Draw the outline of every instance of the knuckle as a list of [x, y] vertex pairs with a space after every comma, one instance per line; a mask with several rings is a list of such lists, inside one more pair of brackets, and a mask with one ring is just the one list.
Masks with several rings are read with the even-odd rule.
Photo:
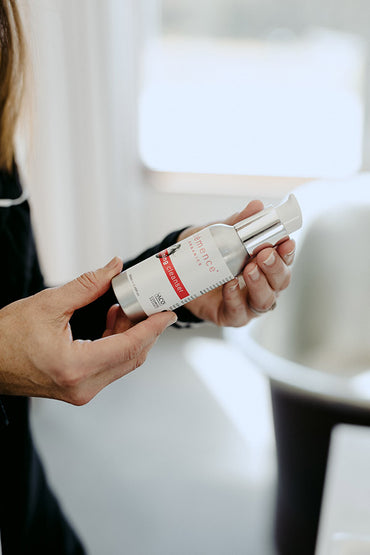
[[248, 319], [249, 318], [245, 317], [239, 320], [234, 323], [233, 327], [238, 328], [243, 327], [248, 323]]
[[128, 347], [127, 355], [129, 360], [131, 360], [139, 358], [141, 354], [142, 350], [141, 344], [139, 340], [135, 339], [132, 339], [129, 346]]
[[142, 353], [136, 360], [135, 365], [135, 369], [140, 367], [141, 366], [145, 363], [147, 357], [147, 353]]
[[57, 385], [64, 389], [65, 388], [67, 389], [76, 387], [80, 384], [81, 378], [77, 374], [70, 371], [64, 371], [59, 373], [56, 377], [56, 381]]
[[37, 302], [38, 306], [39, 309], [43, 311], [47, 311], [51, 308], [54, 308], [55, 303], [54, 298], [54, 290], [52, 289], [46, 289], [42, 291], [41, 291], [33, 296], [32, 299]]
[[82, 406], [86, 404], [90, 401], [92, 397], [84, 390], [83, 383], [80, 378], [68, 373], [64, 373], [56, 382], [58, 386], [61, 393], [61, 399], [69, 404], [77, 406]]
[[83, 406], [87, 404], [91, 400], [93, 396], [89, 394], [81, 388], [70, 388], [72, 389], [66, 390], [64, 395], [63, 400], [69, 404], [76, 406]]
[[84, 288], [89, 290], [94, 289], [98, 290], [99, 288], [98, 279], [96, 274], [94, 271], [90, 271], [83, 274], [76, 278], [76, 281]]
[[271, 310], [270, 309], [271, 307], [275, 301], [275, 297], [272, 299], [270, 298], [263, 302], [260, 307], [260, 310], [265, 311]]
[[291, 281], [291, 274], [290, 272], [286, 274], [280, 286], [280, 290], [282, 290], [286, 289], [289, 285]]
[[59, 365], [59, 367], [55, 370], [54, 374], [54, 378], [56, 383], [60, 388], [64, 389], [68, 389], [75, 388], [81, 384], [83, 378], [83, 374], [81, 368], [72, 362], [70, 362], [65, 358]]
[[155, 343], [164, 332], [166, 328], [159, 328], [161, 329], [157, 329], [153, 330], [152, 338], [153, 344]]

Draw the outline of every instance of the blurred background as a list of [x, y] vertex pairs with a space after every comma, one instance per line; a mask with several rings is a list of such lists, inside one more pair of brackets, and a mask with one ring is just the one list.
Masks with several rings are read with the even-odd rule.
[[[24, 180], [31, 193], [31, 201], [42, 265], [48, 283], [55, 285], [106, 262], [115, 254], [127, 259], [170, 231], [191, 224], [217, 220], [241, 209], [252, 197], [275, 203], [289, 191], [317, 179], [340, 180], [370, 169], [369, 61], [370, 5], [364, 0], [110, 0], [34, 0], [24, 6], [32, 60], [32, 142], [20, 135], [19, 148]], [[272, 528], [276, 480], [275, 451], [268, 386], [263, 377], [217, 329], [204, 325], [194, 330], [169, 330], [156, 346], [144, 367], [101, 393], [88, 407], [76, 408], [43, 399], [33, 402], [33, 426], [51, 481], [92, 554], [167, 555], [271, 555], [275, 553]], [[336, 196], [334, 182], [326, 194]]]
[[32, 150], [28, 153], [30, 186], [34, 188], [36, 218], [40, 227], [39, 242], [44, 254], [45, 271], [52, 281], [64, 280], [118, 251], [128, 256], [152, 239], [153, 224], [160, 234], [174, 226], [221, 217], [253, 197], [279, 198], [305, 179], [321, 177], [345, 177], [370, 166], [367, 94], [369, 77], [367, 51], [370, 32], [366, 24], [367, 2], [345, 0], [320, 2], [229, 0], [191, 2], [178, 0], [115, 1], [83, 0], [36, 0], [29, 5], [28, 14], [33, 60], [34, 101]]

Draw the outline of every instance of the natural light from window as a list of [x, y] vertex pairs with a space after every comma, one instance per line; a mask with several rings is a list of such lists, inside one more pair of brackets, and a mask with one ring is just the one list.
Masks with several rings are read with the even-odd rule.
[[[366, 43], [359, 35], [341, 30], [307, 26], [298, 32], [286, 29], [271, 29], [262, 38], [247, 31], [242, 36], [229, 25], [227, 32], [211, 32], [199, 27], [195, 32], [185, 15], [192, 12], [184, 0], [165, 0], [162, 6], [162, 24], [157, 36], [147, 42], [139, 116], [140, 151], [143, 163], [152, 170], [163, 172], [306, 177], [343, 177], [358, 171], [362, 166], [363, 142], [365, 117], [364, 90], [366, 59]], [[203, 9], [203, 15], [218, 10], [226, 15], [236, 1], [219, 0]], [[172, 17], [166, 24], [166, 9]]]

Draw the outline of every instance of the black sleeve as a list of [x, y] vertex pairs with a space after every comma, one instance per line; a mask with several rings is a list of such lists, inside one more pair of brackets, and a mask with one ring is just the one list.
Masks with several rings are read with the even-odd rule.
[[[101, 337], [105, 329], [106, 319], [106, 315], [109, 309], [112, 305], [118, 302], [111, 287], [104, 295], [92, 303], [76, 311], [73, 315], [70, 322], [74, 339], [97, 339]], [[175, 231], [166, 236], [160, 243], [147, 249], [137, 257], [124, 262], [123, 269], [124, 270], [167, 248], [177, 242], [177, 238], [184, 228], [183, 229]], [[179, 320], [186, 324], [197, 323], [202, 322], [183, 306], [176, 310]]]

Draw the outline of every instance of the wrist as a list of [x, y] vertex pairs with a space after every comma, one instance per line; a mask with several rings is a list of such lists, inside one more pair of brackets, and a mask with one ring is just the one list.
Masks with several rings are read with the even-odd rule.
[[177, 242], [179, 242], [196, 233], [203, 229], [204, 226], [189, 226], [180, 232], [179, 236], [178, 234]]

